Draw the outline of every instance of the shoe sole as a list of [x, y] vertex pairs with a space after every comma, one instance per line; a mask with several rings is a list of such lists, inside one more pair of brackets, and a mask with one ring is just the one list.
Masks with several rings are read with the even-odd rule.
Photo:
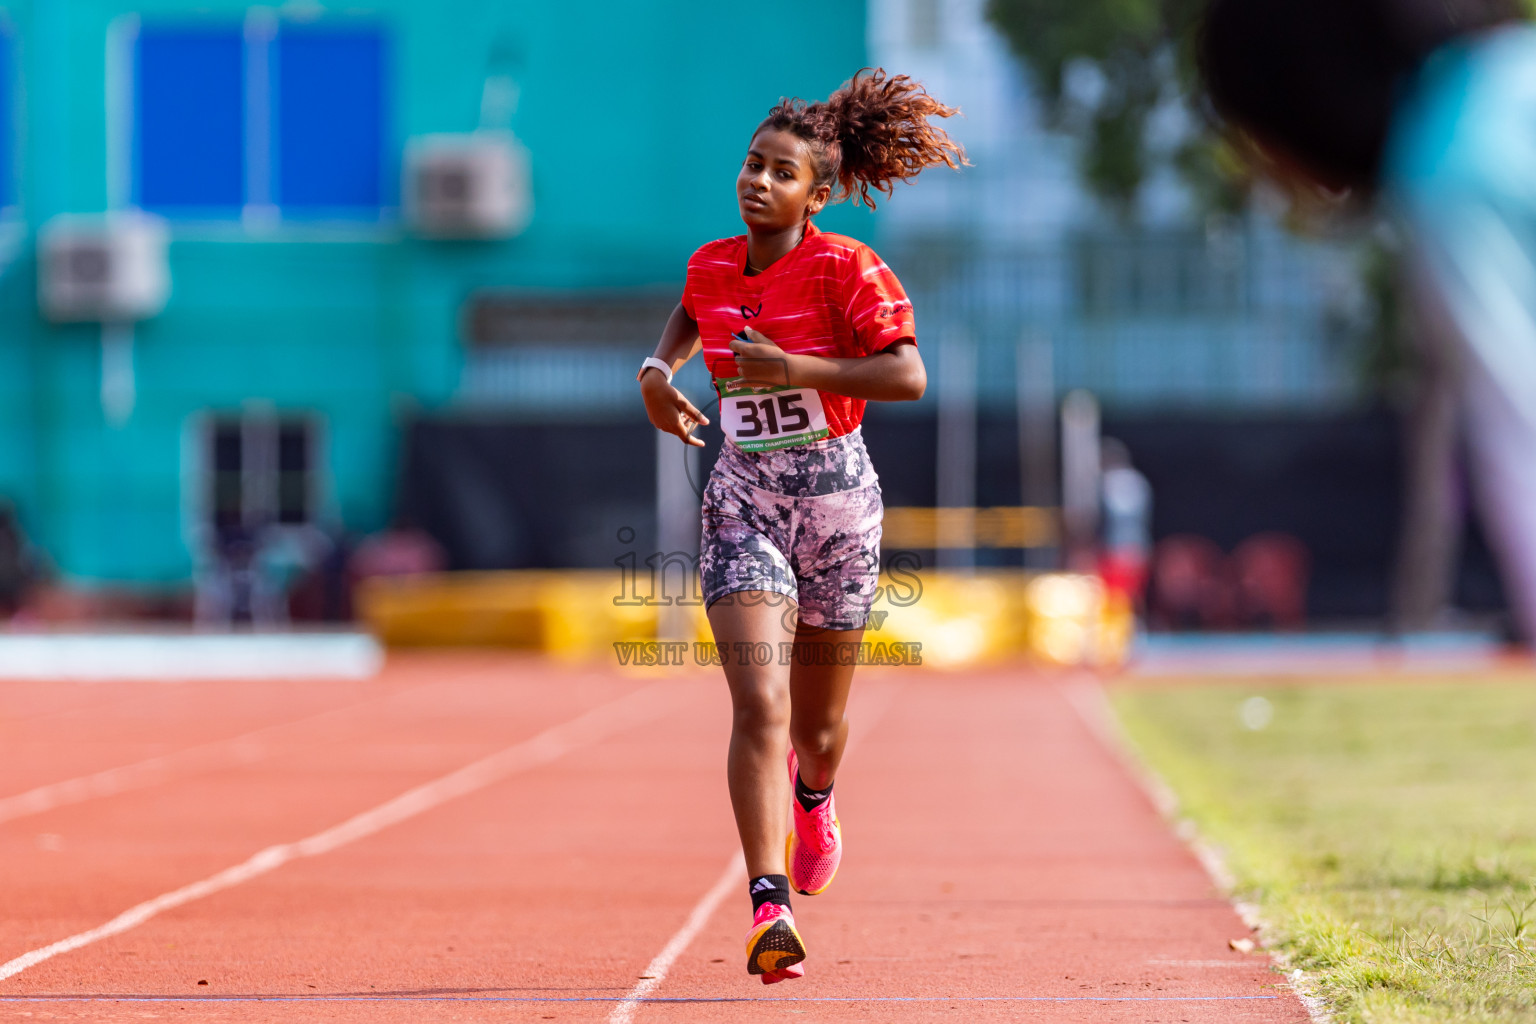
[[782, 920], [775, 920], [751, 936], [748, 945], [748, 973], [754, 975], [775, 974], [806, 959], [806, 951], [802, 941], [794, 927]]
[[[827, 890], [835, 879], [840, 866], [839, 864], [821, 887], [814, 890], [800, 888], [794, 877], [793, 869], [794, 859], [793, 854], [795, 841], [797, 837], [792, 826], [786, 840], [786, 854], [785, 859], [786, 871], [790, 880], [791, 888], [797, 893], [802, 895], [811, 896], [822, 894]], [[840, 827], [839, 825], [839, 844], [841, 844]]]

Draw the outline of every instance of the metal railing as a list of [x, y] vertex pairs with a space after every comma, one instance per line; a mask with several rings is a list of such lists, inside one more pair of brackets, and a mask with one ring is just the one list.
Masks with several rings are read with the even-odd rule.
[[[1360, 392], [1351, 317], [1361, 304], [1354, 251], [1343, 245], [1300, 241], [1274, 228], [1245, 226], [1215, 233], [1183, 229], [1151, 232], [1081, 234], [1047, 242], [1005, 245], [952, 236], [892, 239], [880, 251], [911, 293], [937, 393], [944, 388], [940, 341], [963, 336], [975, 352], [975, 360], [957, 363], [974, 382], [976, 402], [985, 407], [1013, 406], [1022, 368], [1015, 362], [1023, 343], [1046, 344], [1052, 394], [1087, 388], [1113, 409], [1334, 409], [1351, 404]], [[613, 335], [587, 342], [550, 327], [548, 340], [519, 333], [517, 344], [472, 345], [466, 356], [459, 399], [470, 406], [603, 417], [633, 404], [633, 369], [654, 344], [656, 331], [638, 327], [632, 340]], [[707, 397], [708, 387], [701, 371], [682, 379]]]
[[1053, 392], [1087, 388], [1112, 407], [1234, 408], [1239, 407], [1326, 408], [1349, 404], [1359, 392], [1348, 314], [1360, 304], [1353, 251], [1343, 246], [1298, 241], [1270, 228], [1213, 233], [1177, 230], [1135, 234], [1091, 234], [1031, 245], [968, 244], [956, 239], [906, 239], [885, 246], [882, 253], [911, 293], [922, 337], [968, 336], [977, 347], [978, 400], [985, 405], [1012, 405], [1018, 378], [1015, 356], [1023, 339], [1048, 339]]

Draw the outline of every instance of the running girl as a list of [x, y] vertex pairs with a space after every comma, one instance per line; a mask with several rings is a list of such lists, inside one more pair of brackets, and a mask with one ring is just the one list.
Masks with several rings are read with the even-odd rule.
[[[863, 71], [824, 102], [781, 101], [756, 129], [736, 182], [738, 206], [748, 234], [707, 243], [690, 258], [684, 294], [638, 378], [653, 426], [698, 446], [693, 430], [708, 420], [670, 383], [675, 370], [702, 349], [720, 396], [720, 423], [727, 439], [704, 494], [700, 570], [710, 624], [722, 655], [734, 710], [727, 779], [748, 870], [754, 920], [747, 939], [748, 969], [766, 984], [802, 976], [805, 949], [790, 910], [790, 890], [817, 895], [831, 883], [843, 851], [831, 790], [847, 735], [845, 712], [853, 671], [851, 659], [818, 656], [812, 644], [847, 650], [859, 644], [876, 589], [882, 514], [881, 492], [859, 431], [865, 402], [918, 400], [927, 386], [909, 302], [897, 278], [870, 248], [848, 237], [818, 231], [812, 220], [828, 203], [854, 197], [872, 207], [871, 188], [888, 194], [930, 165], [960, 166], [964, 152], [927, 118], [955, 114], [908, 78]], [[764, 644], [776, 655], [789, 642], [797, 653], [788, 665], [735, 657], [746, 646]], [[794, 820], [786, 838], [786, 804]]]

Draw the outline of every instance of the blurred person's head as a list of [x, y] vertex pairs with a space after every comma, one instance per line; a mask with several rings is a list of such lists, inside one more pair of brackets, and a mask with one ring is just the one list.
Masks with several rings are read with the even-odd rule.
[[1100, 443], [1100, 464], [1102, 470], [1131, 468], [1133, 464], [1129, 447], [1122, 441], [1113, 437], [1103, 437]]
[[1456, 38], [1523, 17], [1518, 0], [1213, 0], [1206, 12], [1197, 42], [1197, 62], [1213, 110], [1268, 165], [1267, 172], [1288, 182], [1369, 196], [1378, 183], [1394, 110], [1406, 84], [1430, 53]]
[[829, 203], [852, 198], [873, 208], [871, 189], [890, 194], [897, 181], [911, 181], [923, 168], [941, 163], [955, 169], [965, 162], [963, 149], [927, 119], [932, 116], [949, 117], [959, 111], [932, 98], [923, 87], [904, 75], [889, 76], [881, 69], [862, 71], [824, 101], [781, 100], [756, 129], [737, 180], [740, 213], [747, 226], [774, 230], [790, 228], [817, 214]]

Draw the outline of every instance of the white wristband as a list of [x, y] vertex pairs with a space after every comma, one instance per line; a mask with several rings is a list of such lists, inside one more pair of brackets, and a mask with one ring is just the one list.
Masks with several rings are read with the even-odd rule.
[[666, 382], [670, 384], [673, 378], [673, 374], [669, 365], [664, 361], [653, 356], [645, 359], [637, 376], [637, 381], [641, 378], [646, 369], [653, 368], [657, 369], [664, 375]]

